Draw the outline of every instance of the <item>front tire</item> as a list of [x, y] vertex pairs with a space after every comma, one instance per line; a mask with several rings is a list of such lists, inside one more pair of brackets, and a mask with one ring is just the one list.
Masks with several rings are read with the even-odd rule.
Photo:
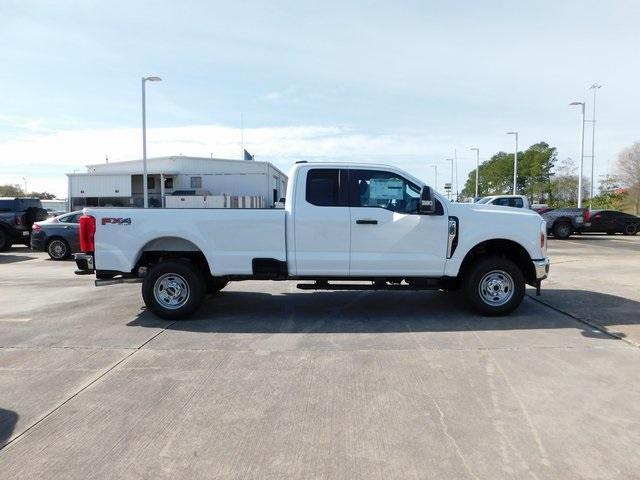
[[501, 316], [509, 314], [519, 306], [525, 294], [525, 279], [519, 267], [511, 261], [502, 257], [493, 256], [477, 260], [467, 271], [463, 280], [463, 289], [468, 302], [475, 311], [485, 316]]
[[553, 230], [554, 237], [558, 239], [568, 239], [571, 235], [572, 232], [571, 223], [562, 221], [564, 222], [559, 222], [554, 225]]
[[146, 306], [159, 317], [170, 320], [178, 320], [185, 319], [194, 313], [200, 306], [205, 294], [205, 282], [202, 274], [194, 264], [183, 260], [168, 260], [157, 264], [152, 268], [145, 277], [142, 286], [142, 295]]
[[59, 238], [55, 238], [50, 241], [47, 245], [47, 252], [51, 259], [55, 261], [60, 261], [69, 258], [70, 254], [70, 248], [68, 243], [64, 240]]

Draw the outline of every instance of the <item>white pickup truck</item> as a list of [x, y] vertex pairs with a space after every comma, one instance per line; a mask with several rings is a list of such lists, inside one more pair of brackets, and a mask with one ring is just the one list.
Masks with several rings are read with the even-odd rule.
[[451, 203], [413, 176], [391, 166], [361, 164], [300, 162], [292, 167], [284, 209], [175, 209], [85, 208], [80, 224], [81, 253], [75, 255], [77, 274], [96, 274], [96, 285], [142, 281], [142, 296], [147, 307], [162, 318], [183, 319], [197, 310], [206, 294], [219, 291], [230, 281], [253, 280], [300, 280], [300, 289], [346, 290], [379, 289], [401, 290], [462, 289], [473, 309], [484, 315], [506, 315], [522, 302], [526, 283], [540, 289], [541, 281], [547, 277], [549, 266], [546, 250], [546, 223], [533, 211], [503, 207]]
[[532, 208], [530, 204], [527, 197], [523, 195], [495, 195], [483, 197], [473, 203], [480, 204], [493, 205], [511, 207], [528, 209]]

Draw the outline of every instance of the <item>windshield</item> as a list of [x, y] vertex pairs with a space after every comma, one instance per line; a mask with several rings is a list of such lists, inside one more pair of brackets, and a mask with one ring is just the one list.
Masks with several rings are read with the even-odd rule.
[[475, 202], [475, 203], [480, 204], [485, 204], [489, 202], [493, 197], [487, 196], [489, 197], [484, 197]]

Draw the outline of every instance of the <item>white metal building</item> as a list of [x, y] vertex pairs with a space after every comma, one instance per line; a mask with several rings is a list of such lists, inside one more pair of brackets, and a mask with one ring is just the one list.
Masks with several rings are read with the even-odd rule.
[[[259, 196], [264, 198], [264, 204], [271, 206], [286, 194], [287, 176], [273, 165], [268, 162], [177, 156], [153, 158], [147, 160], [149, 206], [158, 208], [166, 205], [165, 197], [177, 191], [193, 190], [213, 195]], [[143, 197], [142, 160], [128, 161], [87, 165], [87, 172], [68, 174], [68, 194], [70, 210], [76, 210], [86, 206], [102, 206], [143, 207]]]

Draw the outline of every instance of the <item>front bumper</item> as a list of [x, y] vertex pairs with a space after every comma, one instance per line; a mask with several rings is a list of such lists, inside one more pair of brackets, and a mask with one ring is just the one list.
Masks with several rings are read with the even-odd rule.
[[546, 279], [548, 275], [550, 267], [550, 262], [548, 257], [546, 258], [532, 261], [534, 266], [537, 281], [540, 281]]
[[95, 272], [94, 263], [94, 258], [92, 254], [82, 253], [74, 253], [74, 259], [78, 268], [75, 272], [75, 274], [80, 275], [84, 275], [91, 274]]

